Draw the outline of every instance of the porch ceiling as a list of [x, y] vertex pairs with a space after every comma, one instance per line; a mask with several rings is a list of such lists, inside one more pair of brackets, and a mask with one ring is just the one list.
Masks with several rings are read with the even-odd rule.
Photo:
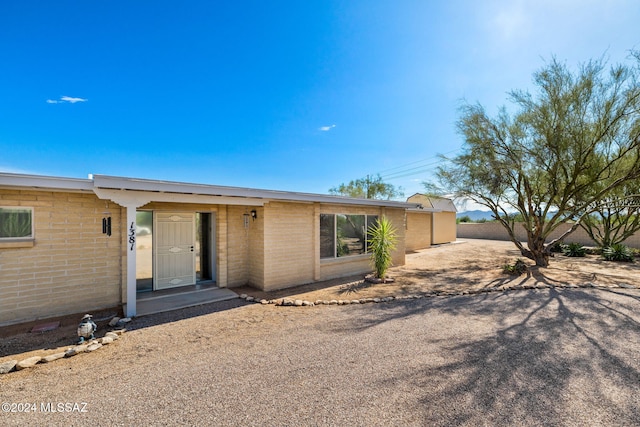
[[235, 197], [220, 196], [197, 194], [183, 194], [179, 193], [155, 192], [131, 190], [118, 190], [112, 189], [94, 188], [94, 193], [101, 199], [106, 200], [110, 200], [122, 206], [132, 206], [139, 207], [154, 202], [187, 203], [200, 204], [229, 205], [258, 206], [263, 206], [265, 202], [263, 199]]

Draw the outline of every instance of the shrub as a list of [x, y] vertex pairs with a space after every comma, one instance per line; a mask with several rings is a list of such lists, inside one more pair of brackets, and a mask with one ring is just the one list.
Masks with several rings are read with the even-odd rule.
[[584, 257], [586, 253], [586, 248], [584, 248], [581, 244], [577, 243], [570, 243], [566, 245], [563, 245], [562, 250], [562, 251], [565, 256], [572, 257]]
[[613, 261], [634, 262], [634, 255], [632, 249], [622, 244], [615, 244], [608, 247], [603, 248], [602, 253], [603, 258], [608, 261]]
[[371, 252], [371, 262], [375, 272], [375, 277], [384, 279], [387, 271], [392, 264], [392, 252], [395, 248], [397, 238], [396, 231], [392, 224], [386, 217], [382, 216], [375, 225], [371, 226], [368, 231], [369, 235], [369, 249]]
[[514, 264], [507, 264], [503, 265], [502, 269], [505, 274], [517, 275], [521, 275], [526, 272], [528, 268], [526, 264], [522, 259], [518, 258], [515, 262]]
[[559, 242], [550, 247], [550, 251], [553, 253], [558, 253], [563, 252], [563, 249], [565, 245], [561, 242]]

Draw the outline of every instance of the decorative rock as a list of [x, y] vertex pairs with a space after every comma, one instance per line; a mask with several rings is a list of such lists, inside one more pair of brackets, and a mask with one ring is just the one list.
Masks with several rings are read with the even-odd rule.
[[96, 342], [91, 344], [86, 348], [86, 352], [91, 352], [96, 350], [102, 347], [103, 345], [100, 343]]
[[360, 304], [360, 300], [356, 300], [358, 299], [354, 300], [351, 300], [351, 304]]
[[323, 300], [322, 303], [324, 305], [329, 305], [329, 301], [327, 300]]
[[117, 325], [116, 324], [122, 319], [119, 317], [115, 317], [111, 319], [111, 321], [107, 324], [112, 327]]
[[301, 306], [303, 305], [303, 301], [298, 299], [294, 301], [294, 305], [297, 306]]
[[251, 302], [254, 301], [255, 298], [251, 296], [247, 296], [246, 299], [247, 302]]
[[246, 299], [248, 295], [243, 293], [243, 294], [240, 295], [239, 298], [244, 299]]
[[304, 300], [303, 302], [303, 306], [314, 306], [314, 303]]
[[330, 300], [329, 303], [329, 305], [337, 305], [338, 303], [338, 301], [334, 299], [335, 300]]
[[269, 303], [270, 302], [265, 299], [261, 299], [260, 302], [263, 305], [265, 305]]
[[83, 352], [87, 350], [88, 345], [79, 345], [75, 347], [73, 347], [65, 351], [65, 357], [71, 357]]
[[57, 353], [49, 355], [48, 355], [42, 358], [41, 363], [48, 363], [62, 358], [65, 357], [65, 353], [63, 352], [59, 352], [61, 353]]
[[621, 288], [631, 289], [635, 289], [637, 287], [624, 283], [620, 283], [617, 285]]
[[378, 303], [382, 300], [381, 299], [376, 297], [377, 298], [373, 298], [373, 302]]
[[123, 318], [118, 321], [119, 324], [124, 324], [128, 323], [132, 321], [132, 319], [128, 317], [124, 318]]
[[107, 332], [104, 338], [110, 338], [115, 341], [115, 340], [119, 339], [119, 335], [117, 333], [111, 332]]
[[113, 342], [114, 340], [115, 339], [111, 336], [104, 335], [106, 336], [102, 338], [98, 341], [103, 345], [107, 345]]
[[120, 330], [114, 330], [110, 332], [117, 334], [118, 335], [121, 335], [127, 330], [123, 329], [118, 329]]
[[316, 300], [315, 303], [315, 305], [320, 305], [324, 302], [321, 300]]
[[34, 366], [42, 360], [42, 356], [33, 356], [26, 359], [20, 361], [15, 365], [16, 370], [20, 370], [33, 367]]
[[0, 363], [0, 374], [5, 374], [11, 372], [15, 367], [18, 362], [17, 360], [11, 360]]

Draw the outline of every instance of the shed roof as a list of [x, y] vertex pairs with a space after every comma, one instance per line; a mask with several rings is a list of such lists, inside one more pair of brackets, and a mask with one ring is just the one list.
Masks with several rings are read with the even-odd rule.
[[[455, 205], [452, 200], [447, 198], [434, 196], [430, 196], [420, 193], [416, 193], [408, 198], [406, 202], [413, 203], [417, 203], [422, 205], [422, 210], [426, 211], [441, 212], [457, 212]], [[413, 211], [417, 209], [414, 208], [408, 208]]]

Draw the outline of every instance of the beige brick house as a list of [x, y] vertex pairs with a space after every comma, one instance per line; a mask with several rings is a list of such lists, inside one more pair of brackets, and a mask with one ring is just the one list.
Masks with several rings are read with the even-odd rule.
[[323, 195], [125, 178], [97, 175], [79, 179], [0, 173], [0, 326], [33, 320], [120, 306], [127, 316], [134, 316], [140, 297], [184, 290], [202, 283], [221, 288], [249, 285], [264, 290], [272, 290], [370, 271], [366, 229], [381, 215], [388, 216], [398, 230], [399, 244], [393, 256], [394, 265], [403, 265], [405, 260], [406, 210], [418, 207], [418, 203], [357, 199]]

